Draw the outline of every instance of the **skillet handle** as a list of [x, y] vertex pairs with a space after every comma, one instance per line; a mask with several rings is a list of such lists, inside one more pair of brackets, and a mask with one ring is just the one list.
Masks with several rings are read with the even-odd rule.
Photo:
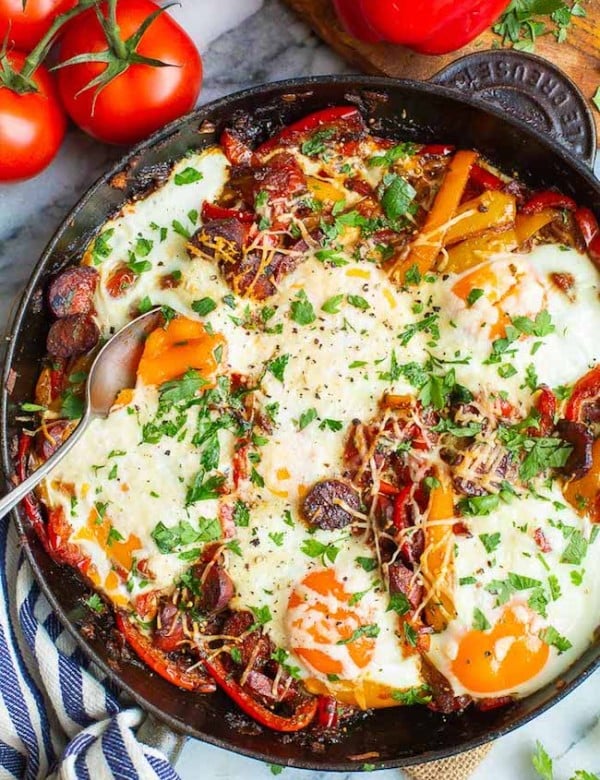
[[176, 765], [187, 739], [186, 735], [178, 734], [172, 730], [150, 713], [146, 713], [145, 717], [138, 729], [136, 735], [138, 740], [147, 745], [161, 751], [166, 757], [173, 767]]
[[547, 134], [564, 145], [573, 154], [593, 167], [596, 151], [596, 129], [590, 106], [574, 82], [564, 73], [547, 60], [537, 56], [509, 49], [480, 51], [459, 58], [433, 76], [431, 81], [462, 93], [467, 93], [525, 121], [542, 134]]

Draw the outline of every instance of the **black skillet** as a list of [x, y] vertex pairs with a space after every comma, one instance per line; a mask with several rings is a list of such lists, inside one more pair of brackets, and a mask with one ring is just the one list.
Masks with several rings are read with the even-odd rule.
[[[10, 446], [18, 429], [18, 404], [32, 398], [49, 322], [42, 295], [50, 276], [63, 266], [79, 262], [82, 250], [99, 226], [129, 198], [136, 196], [162, 178], [171, 163], [189, 150], [213, 144], [225, 126], [235, 125], [259, 142], [290, 121], [329, 105], [353, 103], [361, 108], [373, 131], [384, 136], [477, 149], [504, 170], [516, 173], [535, 188], [556, 187], [600, 213], [600, 187], [588, 167], [595, 150], [593, 123], [583, 97], [560, 73], [543, 60], [509, 52], [486, 52], [460, 60], [436, 78], [442, 85], [357, 76], [304, 78], [260, 87], [218, 100], [163, 129], [126, 156], [114, 169], [94, 184], [61, 225], [33, 273], [15, 318], [3, 379], [1, 426], [3, 468], [11, 475]], [[232, 703], [221, 692], [210, 696], [194, 695], [175, 688], [137, 662], [123, 662], [117, 671], [109, 665], [106, 643], [100, 630], [95, 639], [84, 638], [79, 630], [86, 617], [81, 600], [90, 592], [72, 571], [56, 565], [44, 551], [24, 515], [14, 515], [36, 577], [58, 615], [84, 649], [109, 677], [168, 729], [268, 762], [318, 770], [353, 771], [367, 763], [385, 769], [447, 757], [501, 736], [546, 710], [590, 675], [600, 663], [600, 638], [559, 680], [511, 706], [484, 713], [471, 709], [460, 715], [442, 717], [422, 707], [388, 709], [373, 713], [326, 747], [304, 736], [292, 737], [264, 731], [240, 717]], [[499, 108], [483, 102], [482, 98], [495, 100]]]

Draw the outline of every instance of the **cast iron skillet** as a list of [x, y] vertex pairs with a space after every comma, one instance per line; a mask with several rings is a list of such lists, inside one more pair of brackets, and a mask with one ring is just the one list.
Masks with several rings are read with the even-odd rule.
[[[91, 188], [61, 225], [34, 271], [16, 315], [4, 373], [0, 428], [4, 471], [11, 475], [10, 444], [19, 428], [18, 405], [32, 397], [49, 322], [42, 295], [50, 275], [66, 265], [78, 262], [83, 248], [100, 225], [129, 198], [140, 194], [189, 149], [200, 149], [215, 142], [224, 127], [232, 124], [251, 129], [257, 141], [266, 138], [281, 126], [327, 105], [354, 103], [361, 108], [375, 133], [429, 143], [451, 143], [464, 148], [476, 148], [504, 170], [516, 173], [535, 187], [556, 187], [600, 213], [600, 187], [587, 167], [546, 135], [471, 96], [431, 84], [350, 76], [304, 79], [263, 86], [221, 99], [166, 127], [136, 149]], [[291, 737], [265, 731], [241, 718], [230, 701], [220, 693], [208, 696], [190, 694], [174, 687], [137, 662], [123, 662], [117, 671], [109, 665], [106, 644], [100, 631], [95, 639], [84, 638], [79, 630], [85, 615], [81, 600], [90, 593], [71, 570], [58, 566], [48, 557], [23, 515], [14, 515], [36, 577], [55, 610], [88, 655], [104, 670], [110, 679], [171, 729], [255, 758], [315, 770], [353, 771], [368, 763], [382, 769], [443, 758], [497, 738], [543, 712], [591, 674], [600, 663], [600, 640], [595, 643], [559, 681], [508, 707], [484, 713], [471, 708], [462, 714], [442, 717], [421, 707], [385, 709], [365, 718], [333, 744], [320, 745], [303, 736]]]

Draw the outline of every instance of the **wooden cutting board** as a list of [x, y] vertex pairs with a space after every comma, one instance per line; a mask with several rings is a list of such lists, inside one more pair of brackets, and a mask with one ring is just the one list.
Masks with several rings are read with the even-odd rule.
[[[421, 55], [400, 47], [387, 44], [370, 44], [355, 40], [343, 31], [337, 20], [331, 0], [284, 0], [316, 33], [346, 60], [361, 71], [371, 74], [422, 80], [428, 79], [443, 68], [463, 55], [493, 48], [502, 40], [489, 30], [463, 49], [447, 55], [437, 56]], [[573, 17], [566, 42], [559, 44], [552, 33], [542, 36], [536, 40], [535, 52], [561, 68], [578, 86], [589, 101], [600, 85], [600, 0], [588, 0], [584, 3], [586, 18]], [[600, 134], [600, 111], [593, 107], [597, 130]]]

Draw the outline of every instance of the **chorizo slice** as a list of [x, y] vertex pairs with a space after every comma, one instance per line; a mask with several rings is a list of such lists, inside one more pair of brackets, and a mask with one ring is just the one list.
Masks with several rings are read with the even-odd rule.
[[331, 530], [344, 528], [351, 523], [354, 517], [353, 512], [360, 511], [360, 499], [358, 493], [354, 487], [345, 481], [330, 479], [317, 482], [306, 495], [302, 503], [301, 509], [304, 520], [311, 525], [315, 525], [324, 530]]
[[48, 289], [48, 304], [53, 315], [58, 318], [62, 318], [77, 314], [90, 314], [93, 308], [93, 298], [98, 283], [99, 275], [95, 269], [89, 266], [77, 266], [67, 269], [54, 278]]
[[73, 314], [57, 320], [51, 326], [47, 339], [47, 352], [54, 357], [67, 358], [79, 355], [90, 351], [98, 342], [100, 335], [97, 325], [89, 314]]

